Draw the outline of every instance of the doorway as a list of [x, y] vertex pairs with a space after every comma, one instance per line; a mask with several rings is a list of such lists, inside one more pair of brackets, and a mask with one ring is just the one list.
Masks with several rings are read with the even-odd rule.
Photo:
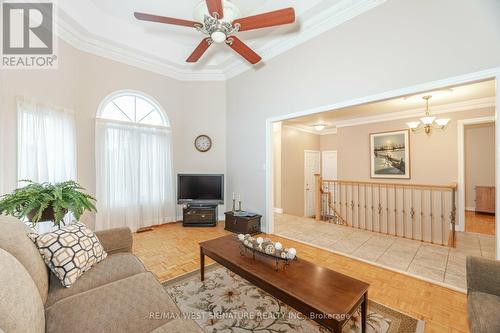
[[328, 180], [337, 180], [337, 152], [336, 150], [334, 151], [322, 151], [321, 164], [322, 165], [321, 170], [321, 174], [323, 179]]
[[304, 215], [306, 217], [311, 217], [315, 215], [315, 194], [316, 186], [315, 175], [320, 173], [320, 166], [321, 156], [319, 151], [305, 150], [304, 154]]
[[495, 124], [494, 117], [485, 117], [481, 118], [467, 119], [459, 123], [459, 145], [460, 149], [459, 162], [461, 165], [459, 179], [459, 202], [459, 225], [463, 225], [465, 232], [470, 232], [489, 235], [495, 235], [495, 163]]
[[[457, 230], [466, 231], [471, 231], [476, 230], [476, 226], [482, 230], [488, 230], [490, 235], [494, 230], [495, 219], [488, 216], [476, 215], [476, 194], [483, 199], [495, 201], [495, 135], [494, 131], [495, 121], [495, 116], [459, 120], [458, 123], [458, 167], [458, 221]], [[480, 207], [478, 213], [481, 214], [484, 209]], [[486, 213], [494, 213], [494, 206], [492, 211]], [[486, 225], [493, 223], [490, 228]], [[489, 146], [489, 152], [481, 152], [488, 150]], [[488, 139], [488, 135], [493, 137]], [[493, 129], [493, 133], [489, 132]]]

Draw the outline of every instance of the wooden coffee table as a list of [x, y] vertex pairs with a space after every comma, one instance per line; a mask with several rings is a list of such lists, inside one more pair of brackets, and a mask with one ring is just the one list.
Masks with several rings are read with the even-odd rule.
[[274, 260], [260, 255], [253, 259], [251, 255], [245, 256], [240, 255], [240, 248], [234, 234], [200, 243], [201, 277], [202, 282], [204, 278], [205, 255], [207, 256], [298, 311], [304, 315], [334, 332], [341, 332], [344, 325], [357, 309], [361, 305], [362, 325], [362, 333], [366, 332], [367, 300], [368, 284], [342, 274], [301, 259], [294, 261], [287, 266], [276, 271]]

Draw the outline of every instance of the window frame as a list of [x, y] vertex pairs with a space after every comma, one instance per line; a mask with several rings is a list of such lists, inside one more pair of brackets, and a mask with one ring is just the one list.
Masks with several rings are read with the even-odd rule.
[[[153, 127], [160, 128], [170, 128], [170, 122], [168, 117], [166, 113], [160, 104], [156, 100], [156, 99], [143, 92], [135, 90], [120, 90], [112, 93], [105, 97], [101, 102], [97, 110], [96, 117], [97, 120], [131, 125], [136, 126]], [[112, 103], [115, 99], [127, 96], [131, 96], [136, 98], [140, 98], [146, 101], [156, 108], [162, 120], [162, 124], [154, 125], [150, 124], [146, 124], [134, 121], [125, 121], [107, 118], [103, 116], [103, 112], [106, 106], [110, 103]]]

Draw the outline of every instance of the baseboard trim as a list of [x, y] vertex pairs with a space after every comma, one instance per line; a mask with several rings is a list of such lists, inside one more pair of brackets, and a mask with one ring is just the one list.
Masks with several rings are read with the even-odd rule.
[[465, 207], [466, 212], [467, 211], [470, 211], [475, 212], [476, 208], [475, 210], [475, 207]]
[[280, 208], [275, 207], [274, 209], [274, 213], [283, 214], [283, 210], [284, 209]]

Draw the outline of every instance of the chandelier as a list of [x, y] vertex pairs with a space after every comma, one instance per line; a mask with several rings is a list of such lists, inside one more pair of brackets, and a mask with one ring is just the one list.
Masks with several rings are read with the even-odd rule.
[[445, 130], [450, 120], [450, 119], [446, 118], [438, 119], [431, 115], [429, 108], [429, 101], [432, 97], [431, 95], [427, 95], [422, 97], [426, 102], [426, 109], [425, 116], [418, 121], [412, 122], [408, 122], [407, 125], [414, 133], [419, 133], [422, 129], [428, 135], [430, 135], [433, 129]]

